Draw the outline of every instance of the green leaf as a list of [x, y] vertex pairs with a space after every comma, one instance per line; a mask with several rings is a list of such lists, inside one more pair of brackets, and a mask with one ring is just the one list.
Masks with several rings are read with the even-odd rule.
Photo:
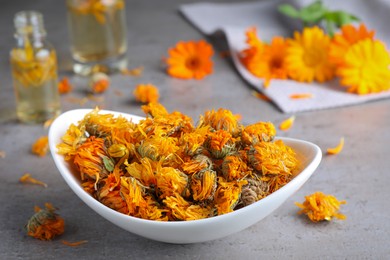
[[318, 23], [324, 16], [328, 11], [324, 6], [323, 6], [321, 1], [317, 1], [301, 9], [299, 13], [299, 17], [301, 18], [303, 22], [310, 23]]
[[113, 159], [110, 158], [106, 156], [105, 156], [101, 159], [103, 159], [104, 167], [105, 167], [107, 171], [112, 172], [114, 169], [115, 164], [114, 163]]
[[278, 11], [285, 15], [290, 17], [293, 18], [298, 18], [299, 16], [299, 11], [292, 6], [288, 4], [283, 4], [278, 6]]

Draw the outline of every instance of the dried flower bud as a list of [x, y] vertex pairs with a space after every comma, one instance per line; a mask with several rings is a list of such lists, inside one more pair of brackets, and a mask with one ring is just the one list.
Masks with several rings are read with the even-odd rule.
[[211, 169], [212, 165], [212, 162], [210, 158], [204, 155], [200, 154], [195, 156], [190, 160], [191, 161], [186, 162], [182, 165], [182, 169], [185, 173], [190, 174], [198, 173], [199, 172], [205, 169]]
[[243, 130], [241, 134], [241, 138], [243, 142], [247, 145], [254, 145], [261, 141], [268, 142], [272, 141], [276, 135], [276, 131], [275, 127], [272, 123], [268, 122], [259, 122], [254, 124], [246, 126]]
[[89, 82], [89, 85], [93, 93], [102, 93], [106, 91], [109, 88], [110, 84], [110, 80], [108, 75], [102, 72], [97, 72], [92, 75]]
[[27, 229], [28, 235], [41, 240], [50, 240], [56, 236], [61, 235], [64, 231], [64, 221], [59, 215], [55, 213], [55, 208], [49, 203], [45, 204], [46, 209], [41, 209], [38, 207], [35, 208], [36, 213], [30, 218], [28, 222], [26, 227]]
[[231, 180], [243, 178], [244, 176], [248, 174], [248, 167], [244, 161], [238, 156], [234, 155], [229, 155], [224, 158], [222, 165], [222, 172], [225, 178], [230, 181]]
[[224, 130], [219, 130], [217, 131], [208, 135], [208, 139], [206, 141], [206, 146], [214, 158], [218, 159], [222, 159], [223, 158], [230, 153], [231, 153], [236, 150], [235, 149], [235, 140], [230, 133]]
[[126, 146], [122, 144], [113, 144], [108, 148], [108, 152], [111, 157], [120, 158], [124, 156], [129, 153], [129, 152]]
[[257, 201], [266, 196], [269, 192], [269, 187], [268, 183], [263, 181], [259, 179], [249, 178], [247, 178], [248, 184], [242, 187], [242, 190], [240, 199], [239, 204], [244, 207], [253, 203]]
[[217, 174], [214, 170], [206, 169], [194, 174], [192, 177], [190, 186], [191, 188], [192, 196], [195, 201], [202, 201], [209, 200], [213, 199], [213, 197], [217, 187]]

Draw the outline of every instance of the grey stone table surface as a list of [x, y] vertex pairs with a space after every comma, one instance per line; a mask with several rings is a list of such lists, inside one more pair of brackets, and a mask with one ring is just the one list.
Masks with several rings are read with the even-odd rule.
[[[218, 240], [198, 244], [174, 245], [152, 241], [132, 234], [117, 227], [98, 215], [83, 203], [69, 188], [58, 172], [50, 155], [40, 158], [30, 153], [30, 146], [39, 137], [48, 133], [42, 125], [23, 125], [16, 120], [14, 95], [8, 59], [9, 51], [14, 44], [12, 17], [17, 11], [31, 9], [41, 11], [44, 15], [49, 40], [53, 43], [58, 53], [60, 77], [68, 76], [75, 85], [74, 92], [62, 97], [62, 111], [83, 107], [92, 108], [98, 105], [108, 109], [143, 115], [139, 105], [133, 100], [132, 91], [137, 83], [152, 83], [159, 87], [162, 103], [171, 111], [178, 110], [196, 119], [206, 110], [224, 107], [242, 115], [242, 123], [249, 124], [259, 121], [270, 121], [277, 124], [290, 115], [281, 113], [275, 106], [252, 96], [252, 90], [238, 75], [229, 60], [214, 54], [214, 73], [201, 81], [173, 79], [166, 75], [161, 64], [161, 58], [178, 40], [197, 40], [205, 38], [177, 12], [178, 4], [192, 2], [175, 0], [155, 1], [127, 1], [128, 57], [130, 68], [144, 66], [144, 74], [138, 78], [119, 75], [112, 75], [112, 87], [103, 95], [104, 101], [89, 101], [82, 106], [68, 101], [70, 97], [83, 98], [87, 89], [86, 80], [72, 75], [64, 1], [37, 0], [33, 1], [14, 0], [3, 1], [0, 10], [0, 149], [7, 153], [0, 161], [0, 259], [111, 259], [326, 259], [388, 259], [390, 235], [390, 100], [382, 100], [361, 105], [297, 114], [294, 127], [286, 132], [279, 131], [277, 135], [307, 140], [316, 144], [323, 150], [338, 143], [340, 137], [344, 135], [346, 142], [344, 150], [337, 156], [325, 156], [316, 172], [306, 184], [271, 215], [243, 231]], [[305, 218], [297, 215], [298, 208], [293, 203], [316, 191], [321, 191], [347, 201], [341, 211], [347, 215], [347, 220], [313, 224]], [[66, 232], [58, 239], [48, 242], [40, 241], [27, 236], [24, 227], [36, 204], [42, 206], [46, 202], [50, 202], [60, 209], [59, 213], [66, 221]], [[22, 185], [18, 180], [26, 171], [48, 184], [48, 188], [32, 185]], [[217, 53], [224, 50], [224, 40], [220, 35], [208, 39], [214, 46]], [[76, 247], [69, 247], [62, 244], [61, 239], [72, 241], [89, 240], [86, 244]], [[119, 90], [125, 95], [117, 96]]]

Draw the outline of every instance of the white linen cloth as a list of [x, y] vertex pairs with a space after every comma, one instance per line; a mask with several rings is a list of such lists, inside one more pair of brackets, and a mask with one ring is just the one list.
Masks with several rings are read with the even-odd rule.
[[[239, 61], [238, 53], [247, 47], [245, 42], [246, 38], [245, 32], [249, 27], [256, 26], [258, 35], [262, 40], [269, 41], [275, 36], [291, 36], [293, 30], [299, 29], [299, 23], [278, 13], [277, 7], [282, 1], [268, 0], [253, 2], [223, 3], [198, 3], [181, 5], [178, 10], [197, 28], [207, 36], [221, 30], [226, 36], [231, 56], [239, 74], [250, 84], [267, 96], [285, 113], [293, 113], [312, 110], [324, 109], [363, 103], [369, 101], [390, 97], [390, 91], [375, 94], [359, 95], [346, 92], [346, 88], [339, 85], [337, 79], [324, 83], [301, 83], [290, 80], [272, 80], [268, 88], [263, 87], [262, 80], [252, 75]], [[380, 0], [347, 0], [339, 1], [329, 0], [322, 3], [331, 10], [343, 10], [358, 16], [368, 29], [376, 31], [375, 37], [390, 46], [390, 1]], [[289, 98], [290, 94], [309, 93], [313, 94], [313, 98], [296, 100]], [[299, 7], [313, 2], [309, 1], [286, 1]]]

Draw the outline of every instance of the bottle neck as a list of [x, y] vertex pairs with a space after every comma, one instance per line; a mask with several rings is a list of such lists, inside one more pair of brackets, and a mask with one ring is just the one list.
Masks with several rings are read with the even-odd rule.
[[38, 12], [34, 11], [21, 11], [16, 14], [14, 19], [14, 23], [16, 31], [14, 36], [17, 40], [19, 45], [29, 44], [36, 45], [41, 45], [44, 40], [46, 36], [46, 32], [44, 27], [42, 15]]

